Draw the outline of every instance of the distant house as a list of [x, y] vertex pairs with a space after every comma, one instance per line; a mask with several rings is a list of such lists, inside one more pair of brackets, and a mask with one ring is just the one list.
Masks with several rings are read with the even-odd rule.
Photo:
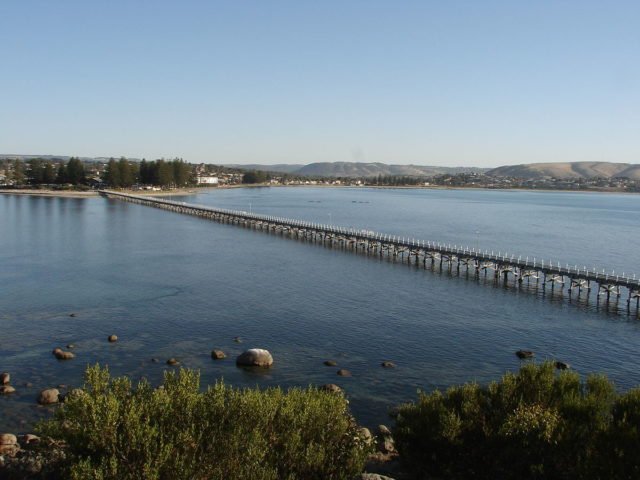
[[219, 181], [218, 177], [216, 176], [206, 176], [202, 175], [197, 177], [197, 183], [199, 184], [214, 185], [218, 185]]

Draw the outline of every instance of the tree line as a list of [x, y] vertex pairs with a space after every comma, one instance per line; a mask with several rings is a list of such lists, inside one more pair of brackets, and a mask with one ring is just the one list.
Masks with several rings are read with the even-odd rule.
[[9, 179], [16, 185], [47, 185], [56, 184], [60, 185], [64, 184], [81, 185], [87, 184], [85, 170], [82, 161], [76, 157], [71, 157], [67, 163], [55, 163], [51, 161], [45, 161], [41, 159], [32, 159], [26, 162], [15, 160], [10, 163], [11, 169], [5, 168], [10, 172]]
[[[137, 184], [181, 187], [194, 183], [194, 178], [192, 172], [192, 166], [181, 159], [148, 161], [143, 159], [140, 163], [130, 161], [123, 157], [118, 160], [111, 158], [100, 177], [101, 182], [113, 188], [126, 188]], [[36, 158], [25, 161], [17, 159], [9, 161], [5, 160], [0, 163], [0, 170], [7, 171], [7, 180], [18, 186], [29, 185], [70, 185], [78, 186], [90, 184], [84, 164], [78, 157], [71, 157], [66, 163]]]
[[169, 161], [162, 159], [154, 161], [146, 161], [144, 158], [140, 163], [134, 162], [130, 162], [125, 158], [120, 158], [117, 162], [114, 158], [110, 159], [102, 176], [102, 181], [106, 184], [114, 188], [126, 188], [136, 184], [181, 187], [195, 183], [192, 172], [192, 168], [190, 164], [185, 162], [181, 159], [176, 159]]

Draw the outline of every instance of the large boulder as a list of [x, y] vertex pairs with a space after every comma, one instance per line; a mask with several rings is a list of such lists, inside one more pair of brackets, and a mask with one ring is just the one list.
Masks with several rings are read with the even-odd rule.
[[13, 456], [19, 449], [19, 447], [16, 436], [12, 434], [4, 433], [6, 434], [0, 434], [0, 454], [3, 455]]
[[378, 425], [378, 449], [383, 453], [396, 453], [395, 443], [391, 432], [387, 426], [383, 425]]
[[59, 350], [54, 354], [57, 359], [60, 360], [68, 360], [74, 358], [75, 356], [72, 352]]
[[37, 402], [42, 405], [55, 404], [59, 402], [59, 398], [60, 394], [59, 390], [53, 388], [50, 389], [46, 389], [41, 391], [38, 396]]
[[10, 394], [15, 392], [15, 388], [10, 385], [0, 385], [0, 395]]
[[273, 358], [269, 351], [264, 349], [248, 349], [236, 358], [236, 364], [240, 366], [254, 366], [267, 367], [273, 365]]
[[0, 374], [0, 385], [5, 385], [10, 383], [10, 374], [7, 372], [3, 372], [5, 373]]

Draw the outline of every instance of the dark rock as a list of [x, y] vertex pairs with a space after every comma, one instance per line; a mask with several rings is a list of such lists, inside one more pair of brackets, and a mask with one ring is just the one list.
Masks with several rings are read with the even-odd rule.
[[237, 343], [242, 343], [242, 341], [240, 337], [234, 337], [233, 341]]
[[167, 364], [172, 366], [176, 366], [180, 365], [180, 362], [176, 359], [172, 357], [173, 358], [171, 358], [167, 360]]
[[71, 312], [70, 317], [77, 317], [77, 314], [76, 313], [72, 313]]
[[108, 337], [108, 341], [112, 343], [117, 341], [118, 339], [117, 335], [111, 335]]
[[152, 357], [151, 362], [156, 363], [160, 362], [159, 361], [157, 358], [153, 358]]
[[0, 374], [0, 385], [5, 385], [10, 383], [10, 374], [7, 372], [3, 372], [5, 373]]
[[13, 393], [16, 391], [15, 388], [10, 385], [0, 385], [0, 395], [4, 395]]
[[533, 352], [524, 350], [519, 350], [515, 353], [518, 358], [522, 359], [531, 358], [534, 356]]
[[390, 477], [374, 473], [363, 473], [358, 476], [355, 480], [395, 480], [391, 477]]
[[327, 384], [320, 387], [320, 390], [329, 392], [335, 394], [339, 394], [343, 392], [343, 390], [338, 386], [334, 384]]
[[40, 437], [37, 436], [32, 434], [25, 434], [27, 435], [22, 435], [18, 436], [18, 440], [20, 445], [24, 448], [25, 447], [33, 446], [40, 442]]
[[384, 367], [392, 368], [396, 366], [394, 363], [386, 361], [385, 361], [380, 364]]
[[322, 363], [327, 366], [336, 366], [337, 364], [337, 362], [331, 360], [327, 360]]
[[248, 349], [236, 358], [236, 364], [242, 366], [254, 366], [267, 367], [273, 365], [273, 358], [269, 351], [264, 349]]
[[43, 405], [54, 404], [59, 402], [60, 392], [56, 389], [50, 388], [52, 389], [46, 389], [40, 392], [37, 400], [39, 404]]
[[34, 385], [30, 382], [26, 382], [25, 384], [24, 382], [24, 386], [28, 387], [32, 387]]
[[571, 368], [570, 364], [564, 362], [558, 361], [555, 362], [555, 367], [560, 370], [564, 370], [569, 369]]
[[342, 369], [340, 370], [338, 370], [337, 373], [340, 376], [350, 376], [350, 374], [348, 370]]
[[211, 353], [211, 357], [214, 359], [222, 359], [226, 358], [226, 354], [223, 351], [219, 350], [212, 350]]

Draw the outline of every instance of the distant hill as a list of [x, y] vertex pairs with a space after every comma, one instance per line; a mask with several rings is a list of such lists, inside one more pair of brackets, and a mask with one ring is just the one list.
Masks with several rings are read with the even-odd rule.
[[336, 162], [322, 162], [305, 165], [286, 164], [274, 165], [224, 165], [230, 167], [271, 171], [311, 176], [336, 177], [372, 177], [380, 175], [413, 176], [432, 176], [442, 174], [469, 173], [482, 173], [489, 169], [470, 167], [445, 167], [410, 165], [391, 165], [380, 163]]
[[275, 172], [286, 173], [292, 173], [306, 166], [302, 164], [276, 164], [272, 165], [252, 164], [225, 164], [222, 166], [233, 168], [252, 170]]
[[554, 178], [582, 178], [603, 177], [607, 178], [614, 177], [626, 177], [640, 181], [640, 165], [636, 164], [601, 162], [559, 162], [557, 163], [540, 163], [504, 166], [493, 169], [486, 172], [487, 175], [500, 176], [507, 176], [518, 177], [527, 179]]

